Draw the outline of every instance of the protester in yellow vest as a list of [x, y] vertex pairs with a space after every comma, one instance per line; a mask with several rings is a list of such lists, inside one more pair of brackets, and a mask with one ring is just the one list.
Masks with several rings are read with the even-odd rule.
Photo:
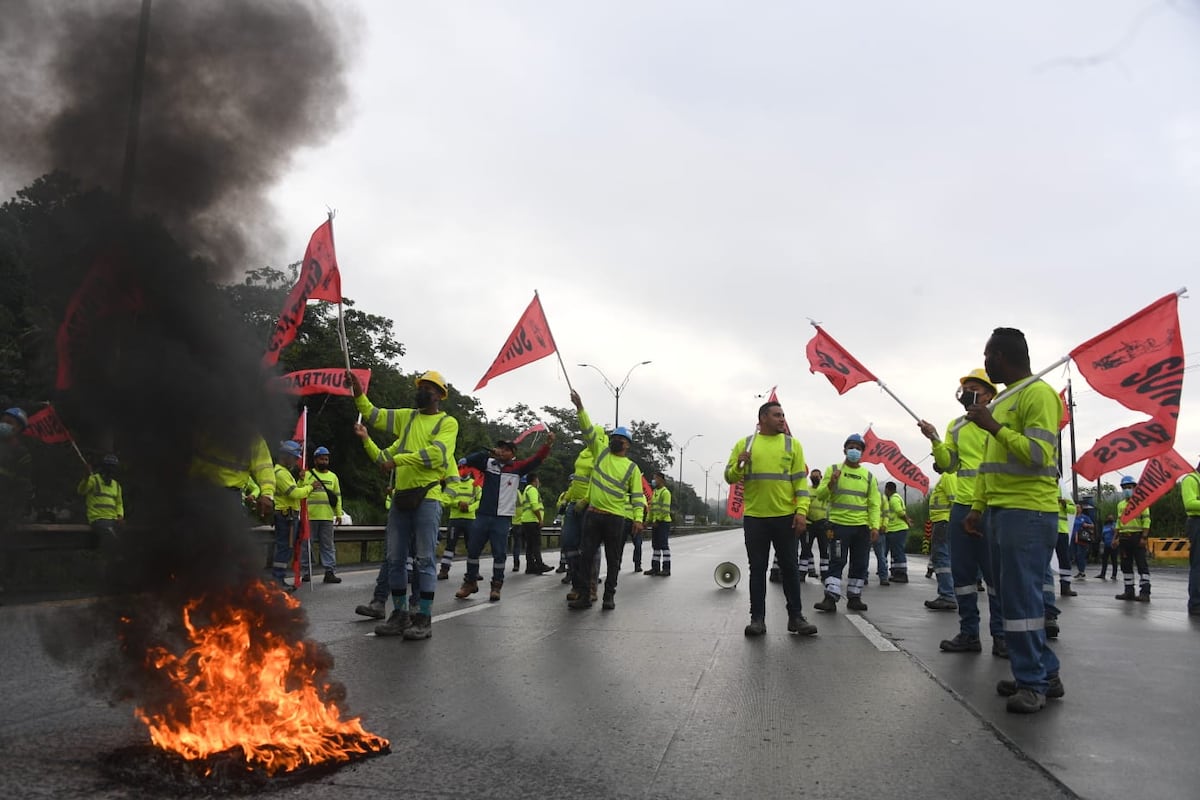
[[120, 460], [114, 455], [108, 454], [102, 460], [98, 472], [91, 473], [78, 484], [77, 492], [84, 497], [87, 519], [93, 530], [106, 536], [115, 535], [117, 524], [123, 522], [125, 516], [122, 487], [114, 476]]
[[[314, 489], [308, 499], [308, 508], [311, 536], [318, 542], [320, 558], [324, 569], [324, 583], [340, 583], [342, 579], [336, 575], [336, 547], [333, 528], [341, 523], [343, 513], [342, 502], [342, 489], [337, 474], [329, 469], [331, 453], [327, 447], [320, 446], [313, 453], [313, 468], [306, 476], [306, 483]], [[307, 577], [307, 562], [305, 568]]]
[[522, 493], [521, 511], [517, 519], [520, 523], [525, 544], [526, 560], [525, 574], [538, 575], [552, 572], [554, 568], [546, 564], [542, 557], [541, 541], [542, 537], [541, 531], [544, 520], [544, 506], [540, 492], [540, 479], [535, 472], [527, 475], [528, 483]]
[[655, 472], [652, 477], [653, 492], [651, 504], [652, 542], [652, 551], [651, 568], [646, 575], [667, 577], [671, 575], [671, 557], [669, 545], [669, 537], [672, 518], [671, 513], [672, 495], [666, 483], [665, 475], [661, 472]]
[[955, 473], [943, 471], [935, 463], [934, 470], [942, 474], [929, 495], [929, 519], [932, 525], [932, 534], [930, 552], [930, 563], [937, 582], [937, 597], [924, 603], [926, 608], [936, 611], [957, 611], [957, 604], [952, 574], [948, 531], [951, 510], [956, 498], [957, 480]]
[[438, 580], [448, 579], [458, 543], [461, 538], [465, 542], [475, 518], [481, 497], [481, 489], [474, 479], [474, 473], [467, 468], [465, 458], [458, 461], [458, 475], [448, 476], [444, 492], [448, 501], [449, 517], [447, 528], [447, 540], [441, 558]]
[[[1130, 476], [1122, 476], [1120, 483], [1122, 498], [1118, 503], [1116, 509], [1118, 548], [1124, 585], [1124, 592], [1116, 596], [1118, 600], [1150, 602], [1151, 584], [1147, 560], [1147, 539], [1150, 528], [1150, 509], [1148, 505], [1139, 513], [1126, 522], [1120, 521], [1137, 486], [1137, 481]], [[1139, 592], [1135, 597], [1133, 570], [1136, 561], [1139, 583]]]
[[274, 468], [274, 479], [276, 496], [274, 510], [275, 540], [273, 571], [274, 578], [287, 592], [295, 591], [295, 586], [286, 582], [285, 577], [292, 563], [295, 538], [299, 531], [301, 501], [306, 499], [312, 491], [312, 486], [296, 480], [300, 459], [303, 454], [301, 445], [297, 441], [288, 440], [280, 444], [277, 463]]
[[[1188, 616], [1200, 616], [1200, 471], [1193, 471], [1181, 480], [1181, 496], [1186, 518], [1185, 532], [1190, 541], [1189, 566]], [[1200, 463], [1196, 466], [1200, 470]]]
[[[810, 488], [810, 505], [807, 517], [807, 530], [800, 554], [799, 565], [801, 581], [808, 577], [819, 577], [822, 583], [829, 572], [829, 542], [833, 527], [829, 521], [829, 511], [828, 502], [814, 495], [822, 480], [822, 472], [818, 469], [812, 469], [809, 474]], [[819, 572], [813, 562], [813, 544], [817, 545], [819, 556]], [[777, 572], [777, 567], [771, 571]]]

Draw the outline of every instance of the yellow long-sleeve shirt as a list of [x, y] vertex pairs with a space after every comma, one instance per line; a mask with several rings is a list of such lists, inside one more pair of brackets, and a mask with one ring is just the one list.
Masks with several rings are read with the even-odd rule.
[[[799, 441], [787, 434], [764, 435], [760, 433], [739, 439], [734, 445], [723, 476], [730, 485], [743, 481], [745, 514], [754, 517], [775, 517], [798, 514], [807, 515], [810, 504], [809, 484], [803, 450]], [[747, 450], [751, 453], [749, 461], [743, 466], [738, 465], [739, 455]]]

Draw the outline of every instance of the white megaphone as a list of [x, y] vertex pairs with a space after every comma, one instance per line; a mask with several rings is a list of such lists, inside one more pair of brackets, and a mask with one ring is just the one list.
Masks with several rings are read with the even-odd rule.
[[741, 574], [740, 568], [732, 562], [723, 562], [717, 566], [714, 572], [714, 578], [716, 582], [721, 588], [730, 589], [735, 588], [740, 580]]

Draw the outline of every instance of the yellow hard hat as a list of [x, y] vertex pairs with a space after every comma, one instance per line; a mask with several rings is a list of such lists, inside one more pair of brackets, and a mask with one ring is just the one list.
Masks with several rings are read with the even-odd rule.
[[960, 379], [960, 386], [969, 380], [974, 380], [982, 383], [990, 387], [993, 392], [997, 391], [996, 386], [988, 376], [986, 370], [982, 368], [976, 368]]
[[434, 384], [441, 390], [443, 399], [448, 397], [448, 391], [446, 383], [444, 379], [440, 373], [436, 371], [431, 370], [423, 373], [415, 379], [415, 383], [428, 382]]

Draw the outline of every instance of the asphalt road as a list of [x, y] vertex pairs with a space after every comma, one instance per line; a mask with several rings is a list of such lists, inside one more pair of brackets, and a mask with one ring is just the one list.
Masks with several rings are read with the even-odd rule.
[[[500, 603], [452, 598], [463, 563], [438, 587], [433, 638], [421, 643], [373, 637], [373, 624], [352, 610], [369, 599], [374, 571], [347, 572], [341, 585], [318, 584], [299, 593], [311, 619], [311, 634], [336, 656], [335, 677], [347, 686], [349, 712], [363, 717], [367, 729], [391, 740], [392, 753], [271, 794], [283, 798], [335, 791], [338, 798], [634, 798], [745, 797], [1200, 798], [1200, 760], [1195, 758], [1200, 697], [1194, 690], [1200, 659], [1200, 624], [1185, 615], [1186, 573], [1180, 569], [1156, 571], [1150, 605], [1114, 601], [1119, 584], [1090, 578], [1077, 584], [1078, 597], [1062, 599], [1061, 638], [1057, 642], [1067, 696], [1032, 717], [1008, 715], [993, 686], [1008, 676], [1007, 662], [987, 654], [943, 654], [937, 644], [957, 631], [956, 614], [924, 610], [921, 602], [935, 595], [921, 558], [911, 558], [912, 584], [867, 587], [868, 612], [825, 614], [810, 609], [821, 593], [812, 579], [804, 587], [806, 614], [820, 628], [817, 637], [789, 636], [781, 590], [769, 585], [766, 637], [747, 640], [748, 578], [735, 589], [719, 589], [712, 572], [720, 561], [746, 562], [740, 530], [678, 538], [673, 545], [674, 575], [663, 580], [632, 573], [628, 548], [614, 611], [569, 611], [557, 576], [509, 575]], [[86, 691], [86, 670], [50, 657], [46, 648], [70, 650], [70, 616], [79, 614], [80, 601], [1, 607], [0, 791], [12, 798], [124, 798], [166, 796], [114, 782], [99, 769], [105, 754], [146, 740], [128, 705], [112, 705]]]

